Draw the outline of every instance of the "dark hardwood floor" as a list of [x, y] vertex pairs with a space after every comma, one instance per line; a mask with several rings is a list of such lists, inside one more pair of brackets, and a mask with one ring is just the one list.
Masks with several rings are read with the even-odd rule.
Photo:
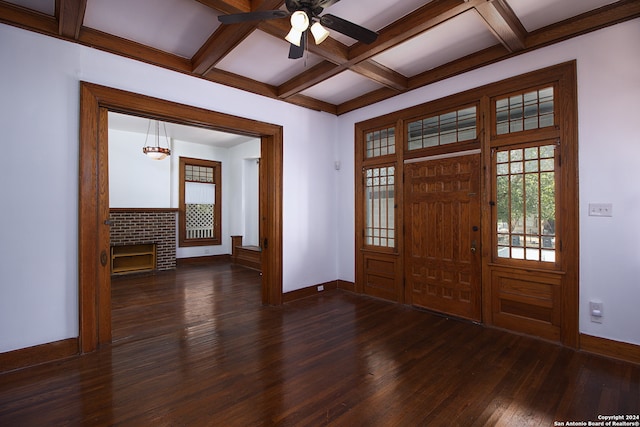
[[411, 308], [335, 290], [273, 308], [261, 306], [259, 273], [238, 265], [186, 266], [177, 271], [142, 277], [117, 278], [113, 282], [113, 344], [92, 354], [0, 375], [0, 426], [120, 425], [125, 426], [317, 426], [321, 425], [368, 426], [551, 426], [556, 421], [598, 421], [599, 415], [640, 415], [640, 366], [589, 355], [544, 342], [426, 313]]

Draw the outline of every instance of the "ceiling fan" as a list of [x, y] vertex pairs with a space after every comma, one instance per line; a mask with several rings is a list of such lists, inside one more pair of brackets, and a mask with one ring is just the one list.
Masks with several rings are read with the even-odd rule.
[[319, 16], [326, 8], [341, 0], [285, 0], [286, 10], [271, 10], [222, 15], [217, 18], [223, 24], [233, 24], [258, 20], [263, 20], [290, 17], [291, 29], [285, 38], [290, 44], [289, 59], [297, 59], [303, 56], [306, 45], [308, 32], [310, 31], [317, 45], [321, 43], [331, 34], [325, 27], [343, 34], [366, 44], [373, 43], [379, 35], [375, 32], [351, 22], [330, 14]]

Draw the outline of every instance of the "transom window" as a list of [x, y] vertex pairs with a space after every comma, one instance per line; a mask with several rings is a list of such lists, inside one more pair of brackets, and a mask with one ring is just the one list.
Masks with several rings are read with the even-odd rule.
[[458, 110], [431, 116], [410, 122], [407, 129], [408, 150], [413, 150], [473, 140], [477, 138], [477, 118], [476, 105]]
[[365, 181], [365, 245], [390, 248], [394, 248], [396, 244], [395, 227], [395, 166], [385, 166], [381, 167], [373, 167], [364, 169]]
[[497, 257], [547, 262], [556, 262], [556, 144], [545, 145], [499, 149], [495, 154], [497, 229]]
[[527, 130], [538, 129], [555, 125], [554, 92], [554, 88], [551, 86], [540, 89], [517, 94], [496, 100], [496, 133], [500, 135]]
[[383, 156], [395, 153], [395, 127], [387, 128], [370, 132], [365, 135], [366, 143], [366, 149], [365, 158], [371, 158]]

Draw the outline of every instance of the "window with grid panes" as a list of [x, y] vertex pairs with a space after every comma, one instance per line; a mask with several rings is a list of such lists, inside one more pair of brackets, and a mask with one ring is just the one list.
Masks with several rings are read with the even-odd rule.
[[384, 166], [382, 167], [375, 167], [365, 168], [365, 230], [364, 234], [366, 246], [377, 246], [390, 248], [394, 248], [396, 243], [395, 228], [395, 166]]
[[383, 156], [395, 153], [395, 128], [391, 127], [392, 128], [387, 128], [370, 132], [366, 134], [366, 149], [365, 158], [371, 158]]
[[554, 88], [551, 86], [533, 90], [503, 98], [496, 101], [496, 134], [503, 135], [510, 133], [536, 129], [553, 126], [555, 124], [554, 97]]
[[[557, 194], [560, 189], [556, 186], [558, 162], [557, 157], [557, 143], [548, 141], [514, 146], [506, 146], [496, 149], [493, 154], [495, 180], [496, 216], [495, 220], [497, 243], [496, 247], [498, 259], [516, 259], [552, 263], [556, 262], [556, 212]], [[496, 134], [507, 138], [509, 134], [553, 126], [555, 121], [554, 92], [552, 85], [499, 98], [495, 100]]]
[[220, 195], [221, 185], [221, 166], [220, 162], [198, 159], [180, 157], [180, 201], [179, 234], [180, 246], [199, 246], [220, 244], [221, 240], [220, 234], [221, 226], [221, 199]]
[[497, 257], [547, 262], [556, 262], [556, 144], [498, 149], [495, 154], [496, 181], [497, 241]]
[[387, 248], [395, 248], [396, 243], [395, 218], [395, 166], [383, 160], [384, 156], [395, 154], [395, 127], [382, 128], [365, 133], [365, 158], [372, 160], [381, 158], [382, 163], [363, 168], [364, 198], [364, 245], [369, 246]]
[[476, 106], [471, 106], [460, 109], [419, 119], [408, 123], [407, 128], [407, 138], [408, 150], [413, 150], [475, 140], [477, 136], [477, 110]]

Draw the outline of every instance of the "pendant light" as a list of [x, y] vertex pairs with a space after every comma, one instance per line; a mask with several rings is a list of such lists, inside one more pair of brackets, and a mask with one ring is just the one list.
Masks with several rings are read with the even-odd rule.
[[[149, 120], [148, 128], [145, 140], [145, 144], [143, 148], [143, 153], [152, 159], [157, 160], [161, 160], [165, 158], [171, 154], [169, 147], [169, 143], [166, 129], [166, 125], [163, 121], [162, 125], [163, 125], [165, 141], [167, 146], [166, 148], [160, 146], [160, 123], [158, 120]], [[155, 145], [147, 144], [149, 138], [151, 127], [152, 121], [154, 122], [154, 129], [155, 131], [153, 136], [155, 140]]]

